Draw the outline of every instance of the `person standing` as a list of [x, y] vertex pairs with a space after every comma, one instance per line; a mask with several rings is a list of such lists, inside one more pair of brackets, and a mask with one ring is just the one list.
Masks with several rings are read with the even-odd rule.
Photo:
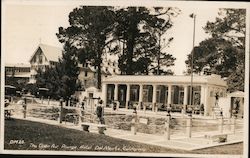
[[97, 105], [96, 109], [96, 113], [98, 118], [98, 120], [101, 124], [105, 124], [104, 118], [103, 117], [104, 113], [104, 109], [102, 104], [103, 102], [101, 99]]
[[84, 102], [83, 100], [80, 105], [80, 103], [79, 102], [80, 106], [80, 110], [81, 108], [80, 113], [80, 120], [83, 121], [84, 121], [84, 116], [85, 112], [84, 109], [85, 111]]
[[215, 100], [216, 98], [215, 103], [215, 107], [218, 107], [219, 96], [218, 91], [215, 96]]

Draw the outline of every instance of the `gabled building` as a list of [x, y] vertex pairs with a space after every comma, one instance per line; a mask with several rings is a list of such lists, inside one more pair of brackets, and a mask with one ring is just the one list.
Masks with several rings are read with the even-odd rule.
[[39, 44], [38, 48], [35, 51], [31, 57], [29, 61], [31, 66], [30, 71], [30, 83], [34, 83], [36, 82], [35, 75], [36, 75], [38, 70], [41, 69], [39, 70], [45, 71], [46, 67], [49, 67], [54, 66], [59, 62], [59, 58], [63, 57], [62, 56], [62, 49], [61, 49], [57, 47], [52, 46], [43, 44]]
[[[38, 48], [36, 50], [29, 61], [31, 66], [30, 71], [30, 83], [35, 83], [36, 81], [35, 77], [37, 73], [38, 69], [45, 71], [46, 67], [49, 67], [54, 66], [59, 62], [59, 58], [61, 58], [63, 50], [60, 48], [48, 45], [43, 44], [39, 44]], [[97, 87], [97, 67], [93, 66], [88, 62], [85, 64], [78, 64], [80, 71], [78, 78], [84, 88], [93, 87]], [[103, 61], [102, 66], [102, 71], [101, 69], [102, 74], [102, 78], [103, 78], [107, 76], [119, 74], [118, 64], [117, 61], [113, 61], [105, 58]]]

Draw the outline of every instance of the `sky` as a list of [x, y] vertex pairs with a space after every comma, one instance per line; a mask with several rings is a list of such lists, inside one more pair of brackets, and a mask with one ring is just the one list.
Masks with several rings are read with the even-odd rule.
[[[78, 1], [78, 3], [69, 3], [69, 1], [64, 1], [54, 0], [54, 3], [45, 2], [40, 1], [39, 3], [24, 3], [26, 0], [17, 0], [12, 3], [4, 3], [2, 24], [2, 40], [4, 40], [2, 51], [4, 55], [4, 63], [28, 63], [30, 58], [38, 46], [40, 42], [44, 44], [60, 47], [62, 48], [62, 44], [57, 40], [56, 34], [60, 26], [66, 27], [69, 26], [68, 21], [68, 15], [75, 7], [79, 7], [82, 3]], [[208, 36], [204, 31], [202, 27], [206, 26], [207, 21], [214, 21], [216, 16], [218, 16], [218, 8], [226, 5], [217, 5], [214, 3], [210, 3], [206, 4], [201, 2], [186, 3], [182, 2], [174, 3], [162, 2], [159, 4], [167, 6], [177, 7], [181, 10], [181, 14], [174, 19], [174, 26], [168, 32], [168, 37], [174, 37], [174, 39], [167, 51], [171, 53], [176, 58], [175, 65], [172, 69], [176, 75], [181, 75], [186, 69], [185, 60], [192, 49], [194, 20], [188, 16], [192, 13], [196, 13], [195, 45], [197, 45]], [[160, 5], [158, 4], [151, 4], [145, 3], [145, 6]], [[113, 4], [118, 5], [124, 5], [123, 3], [110, 3], [111, 6]]]

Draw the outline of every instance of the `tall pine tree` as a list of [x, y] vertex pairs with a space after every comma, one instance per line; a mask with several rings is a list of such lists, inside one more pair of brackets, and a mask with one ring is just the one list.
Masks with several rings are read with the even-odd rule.
[[[158, 71], [162, 65], [169, 66], [169, 61], [171, 66], [175, 58], [162, 51], [160, 47], [161, 43], [159, 41], [166, 32], [167, 30], [171, 28], [173, 23], [171, 19], [178, 15], [180, 11], [176, 8], [161, 8], [131, 7], [116, 9], [116, 25], [114, 33], [114, 37], [122, 43], [122, 52], [119, 58], [119, 67], [123, 75], [124, 74], [131, 75], [139, 73], [146, 74], [150, 71], [154, 72], [156, 68]], [[153, 66], [155, 62], [158, 66]], [[172, 37], [168, 39], [171, 41]]]
[[92, 66], [97, 66], [97, 74], [98, 88], [101, 89], [101, 70], [104, 51], [109, 47], [113, 40], [110, 40], [110, 36], [113, 29], [114, 21], [114, 13], [112, 7], [98, 6], [83, 6], [75, 9], [69, 14], [69, 21], [70, 25], [68, 28], [64, 28], [60, 27], [57, 36], [60, 42], [64, 43], [76, 48], [79, 50], [78, 53], [79, 61], [84, 64], [86, 62], [90, 62]]

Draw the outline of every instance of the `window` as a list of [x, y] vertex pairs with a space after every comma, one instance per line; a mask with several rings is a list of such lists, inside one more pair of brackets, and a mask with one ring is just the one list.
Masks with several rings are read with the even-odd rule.
[[86, 70], [85, 72], [85, 77], [89, 76], [88, 75], [88, 72]]
[[147, 89], [143, 89], [143, 102], [149, 102], [149, 90]]
[[199, 105], [200, 103], [200, 99], [201, 95], [200, 97], [200, 92], [196, 91], [194, 93], [193, 99], [194, 99], [193, 103], [194, 102], [193, 104], [195, 105]]
[[43, 61], [43, 56], [41, 55], [39, 55], [39, 63], [42, 63]]
[[161, 91], [160, 90], [156, 90], [156, 102], [159, 103], [161, 102]]
[[114, 74], [116, 71], [114, 68], [113, 70]]
[[139, 99], [139, 86], [137, 85], [131, 85], [130, 94], [130, 101], [138, 101]]
[[178, 104], [182, 104], [183, 106], [184, 102], [184, 91], [179, 91], [179, 99]]
[[125, 98], [125, 94], [124, 89], [121, 89], [120, 92], [120, 98], [119, 96], [120, 100], [121, 101], [125, 101], [124, 98]]
[[131, 101], [138, 101], [139, 97], [138, 94], [138, 90], [136, 89], [131, 89], [131, 92], [130, 97]]

